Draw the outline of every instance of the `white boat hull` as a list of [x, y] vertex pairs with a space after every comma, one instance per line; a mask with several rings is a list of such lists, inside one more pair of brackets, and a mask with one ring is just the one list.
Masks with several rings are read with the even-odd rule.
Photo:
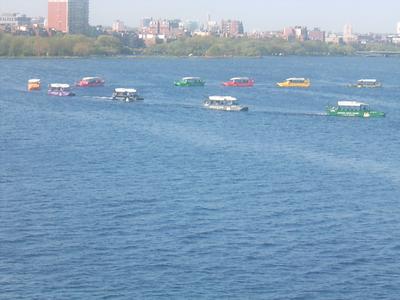
[[211, 110], [226, 111], [238, 112], [239, 111], [248, 111], [248, 107], [235, 105], [205, 105], [204, 107]]

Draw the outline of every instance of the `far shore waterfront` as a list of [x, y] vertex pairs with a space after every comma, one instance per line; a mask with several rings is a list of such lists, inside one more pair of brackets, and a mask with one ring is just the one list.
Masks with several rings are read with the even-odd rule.
[[77, 56], [0, 56], [0, 60], [27, 59], [46, 59], [50, 60], [55, 59], [63, 59], [67, 60], [82, 59], [111, 59], [109, 60], [118, 59], [146, 59], [150, 58], [155, 59], [199, 59], [210, 60], [239, 59], [259, 59], [275, 57], [276, 58], [301, 57], [344, 57], [368, 57], [372, 58], [377, 57], [400, 57], [400, 51], [397, 53], [386, 54], [382, 53], [377, 53], [371, 52], [369, 56], [367, 53], [363, 54], [356, 54], [358, 53], [342, 55], [338, 54], [332, 55], [328, 54], [298, 55], [300, 54], [284, 55], [274, 55], [252, 56], [186, 56], [164, 55], [115, 55], [111, 56], [103, 55]]
[[298, 54], [284, 55], [274, 55], [252, 56], [187, 56], [165, 55], [101, 55], [79, 56], [0, 56], [0, 60], [16, 60], [20, 59], [41, 60], [50, 60], [61, 59], [68, 60], [91, 59], [109, 59], [111, 60], [122, 59], [189, 59], [198, 60], [196, 59], [213, 60], [242, 59], [258, 59], [269, 58], [273, 57], [278, 59], [283, 58], [281, 59], [292, 57], [310, 57], [321, 58], [336, 57], [340, 58], [353, 57], [366, 57], [370, 58], [379, 57], [400, 57], [400, 51], [397, 53], [393, 53], [387, 54], [370, 52], [370, 54], [366, 53], [360, 54], [355, 53], [353, 54], [336, 54], [332, 55], [328, 54], [316, 54], [308, 55], [306, 54], [302, 55]]
[[400, 56], [400, 46], [391, 44], [370, 44], [366, 45], [330, 44], [317, 41], [288, 41], [276, 38], [268, 39], [259, 39], [243, 38], [239, 39], [207, 37], [195, 37], [179, 39], [175, 41], [147, 46], [133, 42], [127, 43], [114, 36], [103, 35], [96, 37], [88, 37], [81, 35], [58, 35], [51, 37], [14, 36], [10, 34], [0, 33], [0, 57], [19, 58], [23, 57], [58, 58], [109, 57], [132, 57], [136, 58], [145, 57], [186, 57], [209, 58], [256, 57], [285, 56], [355, 56], [359, 55], [368, 56]]

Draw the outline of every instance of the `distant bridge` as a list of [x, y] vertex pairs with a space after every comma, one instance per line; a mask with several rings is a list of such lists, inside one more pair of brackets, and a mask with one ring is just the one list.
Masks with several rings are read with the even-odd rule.
[[400, 51], [357, 51], [356, 54], [362, 56], [379, 57], [400, 56]]

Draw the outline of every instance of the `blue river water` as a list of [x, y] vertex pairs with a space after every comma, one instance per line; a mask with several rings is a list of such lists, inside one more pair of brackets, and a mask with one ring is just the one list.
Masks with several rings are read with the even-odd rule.
[[[0, 67], [0, 299], [400, 299], [400, 60], [395, 58], [280, 57], [259, 59], [139, 58], [91, 59], [1, 59]], [[29, 93], [26, 88], [28, 78], [41, 78], [44, 87], [50, 82], [73, 83], [83, 76], [103, 76], [106, 80], [106, 87], [74, 90], [78, 95], [73, 98], [48, 97], [45, 90]], [[339, 100], [361, 100], [388, 114], [385, 119], [349, 119], [324, 116], [326, 106]], [[246, 113], [226, 113], [206, 110], [200, 105], [207, 95], [229, 95], [238, 97], [250, 110]], [[110, 101], [112, 90], [117, 87], [135, 87], [145, 99], [141, 104]], [[311, 89], [278, 89], [274, 83], [293, 76], [312, 78]], [[224, 88], [220, 83], [234, 76], [249, 76], [257, 80], [254, 88]], [[184, 76], [201, 76], [208, 82], [205, 88], [176, 88], [171, 83]], [[345, 86], [362, 78], [377, 78], [385, 84], [382, 89], [353, 89]]]

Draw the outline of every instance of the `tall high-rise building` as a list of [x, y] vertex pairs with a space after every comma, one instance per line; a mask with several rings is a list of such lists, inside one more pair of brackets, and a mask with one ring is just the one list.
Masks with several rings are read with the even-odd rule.
[[346, 24], [345, 26], [344, 24], [343, 35], [345, 37], [352, 37], [353, 35], [352, 25], [350, 24]]
[[398, 22], [397, 25], [397, 34], [400, 35], [400, 22]]
[[49, 0], [48, 3], [48, 11], [47, 28], [62, 32], [68, 32], [68, 0]]
[[89, 25], [89, 0], [48, 0], [48, 21], [47, 28], [52, 29], [66, 33], [77, 34], [81, 34], [87, 32]]
[[347, 23], [344, 27], [343, 34], [343, 41], [346, 43], [353, 43], [357, 41], [357, 37], [354, 33], [353, 35], [353, 30], [352, 25], [348, 24]]

